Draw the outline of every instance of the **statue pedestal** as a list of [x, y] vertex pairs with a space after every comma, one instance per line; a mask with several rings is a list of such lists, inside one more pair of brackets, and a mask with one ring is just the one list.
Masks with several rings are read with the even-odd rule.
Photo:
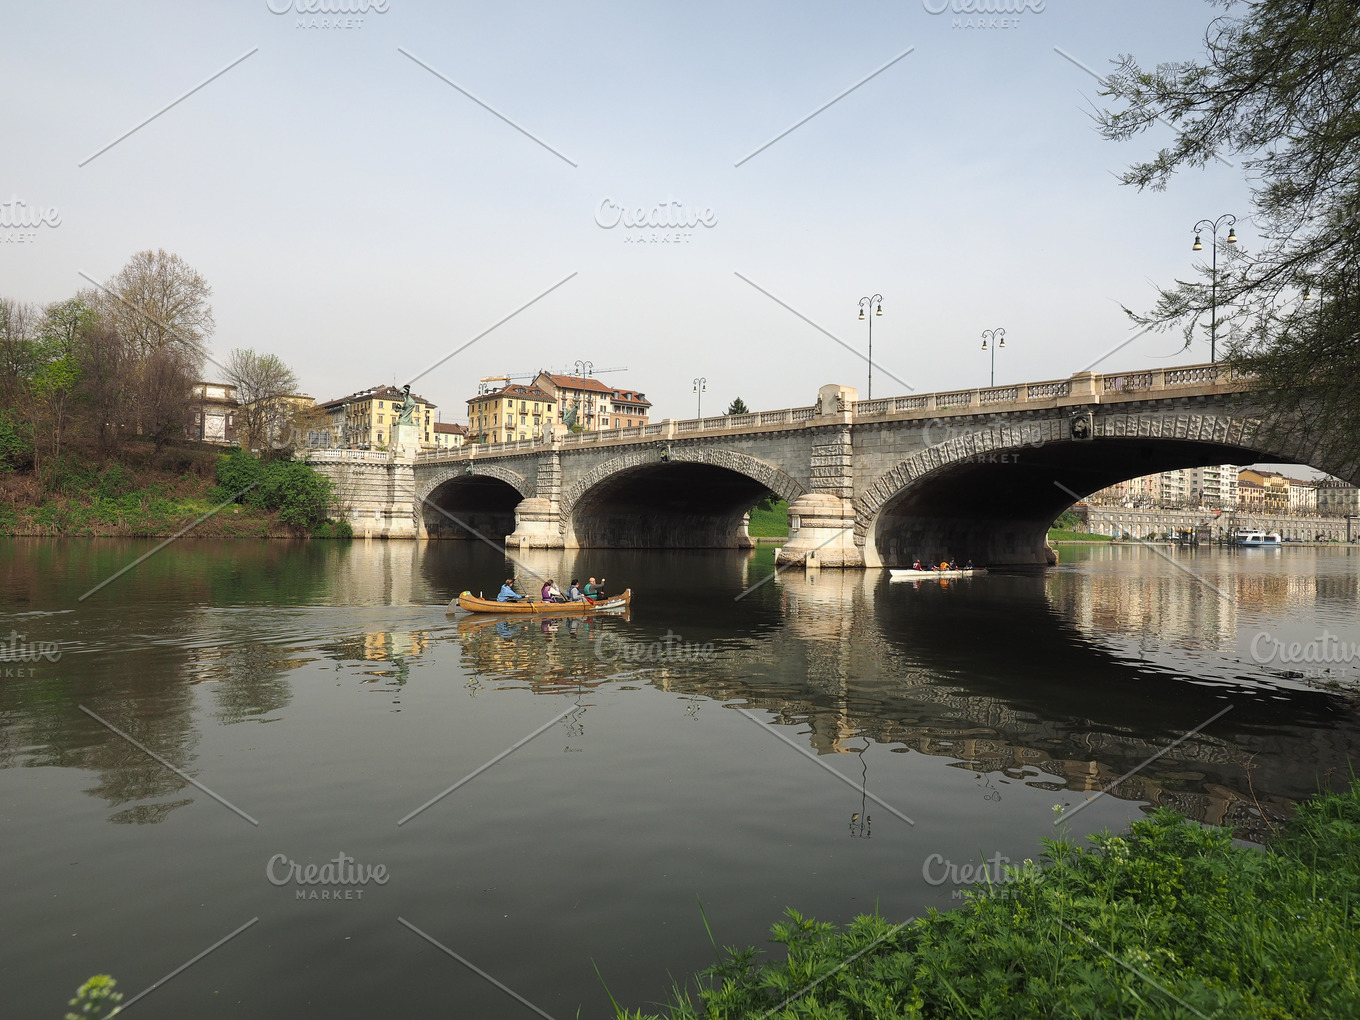
[[413, 461], [421, 448], [419, 426], [412, 424], [396, 424], [391, 427], [391, 440], [389, 448], [396, 460]]

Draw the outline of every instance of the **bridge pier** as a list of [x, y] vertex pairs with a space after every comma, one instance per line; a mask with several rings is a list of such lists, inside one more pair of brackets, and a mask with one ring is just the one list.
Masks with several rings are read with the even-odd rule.
[[852, 432], [853, 408], [859, 395], [854, 387], [830, 384], [819, 389], [815, 422], [829, 426], [818, 429], [811, 448], [810, 473], [811, 491], [793, 501], [789, 508], [790, 540], [776, 554], [776, 564], [809, 568], [852, 569], [865, 566], [863, 549], [855, 543], [854, 478], [855, 462]]
[[863, 549], [856, 545], [854, 539], [855, 516], [852, 502], [825, 492], [815, 492], [799, 497], [789, 506], [790, 540], [776, 552], [776, 565], [801, 566], [806, 568], [853, 569], [865, 566]]

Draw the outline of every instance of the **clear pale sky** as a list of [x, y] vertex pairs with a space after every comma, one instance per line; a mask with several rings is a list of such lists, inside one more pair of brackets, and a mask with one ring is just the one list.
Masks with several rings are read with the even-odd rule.
[[[645, 390], [658, 418], [694, 415], [693, 377], [707, 377], [706, 413], [740, 395], [754, 409], [807, 405], [828, 381], [864, 387], [865, 363], [751, 285], [744, 277], [862, 352], [866, 338], [857, 299], [881, 291], [884, 313], [874, 324], [875, 396], [987, 384], [981, 330], [1004, 327], [996, 382], [1060, 378], [1084, 368], [1132, 334], [1120, 303], [1146, 309], [1158, 284], [1191, 274], [1194, 221], [1235, 211], [1243, 245], [1254, 243], [1242, 170], [1222, 165], [1180, 175], [1165, 194], [1119, 187], [1113, 174], [1172, 137], [1167, 127], [1127, 144], [1102, 141], [1088, 116], [1099, 85], [1055, 47], [1099, 73], [1122, 51], [1151, 63], [1197, 57], [1214, 7], [1185, 0], [1049, 0], [1003, 18], [1011, 27], [954, 27], [980, 15], [929, 12], [943, 0], [866, 4], [449, 4], [391, 0], [350, 28], [297, 27], [337, 15], [273, 13], [265, 0], [235, 2], [13, 4], [7, 9], [0, 118], [7, 147], [0, 196], [60, 212], [27, 243], [0, 243], [0, 294], [41, 303], [71, 295], [87, 275], [105, 281], [139, 248], [177, 251], [214, 286], [215, 355], [241, 345], [278, 353], [294, 367], [305, 391], [321, 399], [413, 377], [572, 273], [560, 287], [414, 383], [451, 420], [463, 420], [478, 377], [593, 361], [612, 384]], [[683, 243], [627, 243], [642, 231], [596, 222], [602, 202], [651, 207], [672, 199], [684, 213], [711, 209], [713, 225], [685, 228]], [[1207, 344], [1181, 354], [1179, 334], [1146, 335], [1097, 367], [1110, 370], [1208, 361]], [[910, 53], [738, 167], [742, 158], [910, 48]], [[252, 54], [92, 160], [94, 154], [247, 53]], [[513, 127], [415, 61], [420, 60], [534, 136]]]

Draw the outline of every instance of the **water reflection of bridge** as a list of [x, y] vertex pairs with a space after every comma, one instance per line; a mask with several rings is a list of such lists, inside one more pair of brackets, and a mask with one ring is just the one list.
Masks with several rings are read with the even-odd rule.
[[[1099, 575], [998, 576], [955, 584], [889, 585], [878, 578], [835, 571], [786, 573], [760, 590], [785, 623], [757, 639], [720, 640], [714, 661], [642, 668], [636, 676], [657, 689], [756, 708], [805, 731], [805, 739], [820, 754], [860, 752], [863, 739], [943, 758], [962, 769], [1060, 793], [1067, 802], [1102, 789], [1232, 702], [1235, 710], [1113, 789], [1113, 797], [1173, 807], [1202, 822], [1231, 826], [1247, 839], [1262, 839], [1296, 799], [1309, 795], [1355, 743], [1358, 728], [1331, 715], [1334, 701], [1326, 695], [1185, 682], [1173, 669], [1143, 664], [1091, 639], [1099, 632], [1154, 634], [1162, 652], [1218, 647], [1235, 635], [1236, 615], [1226, 601], [1175, 578], [1140, 575], [1122, 586]], [[546, 691], [619, 679], [618, 664], [600, 663], [588, 635], [543, 634], [541, 624], [506, 634], [485, 626], [462, 641], [463, 665], [487, 681]], [[1256, 609], [1299, 597], [1297, 580], [1241, 578], [1242, 601]], [[632, 641], [650, 641], [661, 636], [642, 625], [599, 622], [598, 627], [626, 627]], [[1274, 752], [1283, 741], [1292, 749], [1286, 756]]]

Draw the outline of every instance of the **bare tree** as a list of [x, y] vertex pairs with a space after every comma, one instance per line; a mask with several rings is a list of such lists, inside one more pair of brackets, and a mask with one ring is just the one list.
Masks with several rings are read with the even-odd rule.
[[133, 377], [135, 363], [130, 345], [125, 341], [111, 322], [101, 319], [92, 326], [81, 351], [82, 388], [89, 402], [88, 407], [100, 456], [106, 456], [116, 450], [128, 425], [133, 419], [130, 406], [135, 389]]
[[149, 354], [141, 360], [136, 372], [139, 419], [143, 434], [151, 438], [159, 452], [170, 440], [184, 438], [191, 411], [191, 392], [198, 364], [192, 355], [173, 346], [166, 346]]
[[212, 289], [203, 278], [177, 254], [146, 250], [134, 254], [120, 272], [109, 281], [101, 309], [141, 358], [165, 347], [176, 347], [190, 357], [195, 373], [205, 353], [207, 341], [215, 327], [209, 299]]
[[251, 349], [232, 349], [226, 360], [227, 381], [236, 387], [239, 408], [236, 413], [238, 437], [243, 450], [264, 450], [277, 440], [291, 446], [292, 409], [287, 398], [295, 393], [298, 383], [295, 375], [277, 355], [258, 353]]
[[32, 371], [35, 355], [34, 329], [36, 316], [32, 305], [0, 297], [0, 398], [12, 407]]

